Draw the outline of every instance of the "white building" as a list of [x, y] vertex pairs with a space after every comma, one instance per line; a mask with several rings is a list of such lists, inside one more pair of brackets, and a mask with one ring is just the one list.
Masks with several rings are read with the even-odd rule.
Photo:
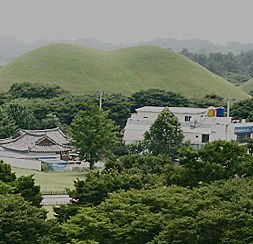
[[[181, 124], [181, 128], [185, 137], [185, 140], [189, 140], [192, 145], [199, 146], [203, 145], [205, 143], [214, 141], [219, 140], [224, 140], [228, 141], [233, 140], [252, 137], [253, 133], [253, 123], [236, 123], [232, 119], [232, 117], [227, 117], [219, 115], [215, 112], [210, 116], [209, 111], [211, 110], [216, 111], [214, 108], [207, 109], [199, 108], [177, 107], [167, 107], [179, 120]], [[144, 107], [136, 109], [136, 113], [132, 114], [131, 118], [128, 119], [125, 129], [124, 134], [124, 140], [126, 144], [130, 144], [143, 139], [145, 131], [148, 131], [158, 116], [158, 114], [162, 112], [165, 107], [144, 106]]]

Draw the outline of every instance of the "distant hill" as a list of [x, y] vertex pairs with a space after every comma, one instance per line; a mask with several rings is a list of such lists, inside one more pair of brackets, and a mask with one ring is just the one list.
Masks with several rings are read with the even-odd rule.
[[231, 52], [235, 54], [248, 51], [253, 49], [253, 43], [248, 43], [244, 44], [237, 42], [228, 42], [226, 45], [218, 44], [205, 40], [199, 39], [187, 39], [183, 40], [171, 38], [156, 38], [153, 40], [137, 43], [122, 44], [116, 45], [106, 42], [100, 41], [94, 38], [89, 38], [87, 37], [74, 40], [62, 40], [50, 41], [45, 39], [37, 41], [33, 43], [25, 43], [15, 37], [9, 36], [0, 35], [0, 65], [19, 57], [24, 54], [35, 49], [55, 43], [62, 43], [82, 45], [83, 46], [103, 50], [113, 50], [126, 47], [133, 46], [153, 45], [165, 48], [169, 48], [176, 52], [181, 52], [185, 48], [194, 53], [203, 53], [207, 54], [217, 52], [226, 53]]
[[15, 37], [9, 36], [0, 35], [0, 66], [4, 65], [8, 63], [12, 60], [21, 56], [30, 51], [35, 49], [49, 44], [50, 42], [46, 40], [40, 40], [33, 43], [25, 43]]
[[244, 44], [237, 42], [229, 42], [224, 45], [211, 42], [207, 40], [197, 39], [188, 39], [182, 40], [170, 38], [156, 38], [156, 39], [149, 41], [141, 43], [139, 44], [142, 45], [153, 45], [165, 48], [169, 48], [173, 50], [173, 51], [180, 52], [185, 48], [187, 48], [189, 52], [207, 54], [220, 52], [224, 54], [231, 52], [234, 54], [240, 54], [241, 52], [245, 52], [253, 49], [253, 43], [248, 43]]
[[76, 93], [88, 92], [98, 90], [103, 90], [110, 93], [117, 92], [121, 92], [124, 94], [130, 94], [141, 89], [158, 88], [177, 92], [187, 97], [201, 97], [213, 93], [225, 97], [229, 94], [232, 98], [241, 99], [249, 97], [247, 94], [228, 82], [187, 58], [170, 50], [152, 46], [142, 46], [120, 49], [112, 51], [104, 51], [81, 47], [77, 45], [63, 44], [55, 44], [34, 50], [5, 66], [0, 69], [0, 79], [1, 89], [5, 90], [9, 88], [13, 82], [47, 82], [57, 84], [66, 89]]
[[253, 79], [250, 79], [250, 80], [242, 84], [240, 87], [242, 90], [248, 93], [251, 93], [252, 95], [253, 91]]
[[5, 65], [16, 58], [17, 58], [31, 51], [41, 47], [60, 42], [61, 43], [74, 44], [81, 45], [87, 47], [103, 50], [110, 50], [122, 48], [127, 46], [119, 45], [114, 45], [106, 42], [102, 42], [97, 40], [94, 38], [85, 38], [73, 40], [50, 41], [45, 39], [39, 40], [33, 43], [27, 43], [23, 42], [15, 37], [9, 36], [0, 35], [0, 66]]

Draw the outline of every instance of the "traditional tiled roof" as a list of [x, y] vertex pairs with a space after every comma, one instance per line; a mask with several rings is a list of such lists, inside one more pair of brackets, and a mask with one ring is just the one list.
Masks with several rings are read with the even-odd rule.
[[[71, 149], [67, 136], [58, 128], [53, 128], [55, 129], [41, 130], [22, 130], [21, 129], [20, 134], [17, 138], [13, 139], [7, 139], [0, 141], [0, 146], [5, 149], [14, 150], [12, 151], [31, 152], [48, 152], [52, 153], [55, 152], [59, 152], [70, 151]], [[47, 143], [42, 143], [45, 142]]]
[[68, 145], [69, 143], [69, 138], [63, 133], [59, 127], [57, 127], [52, 129], [38, 130], [21, 130], [21, 133], [29, 134], [31, 135], [38, 136], [42, 136], [44, 135], [58, 143], [64, 145]]
[[49, 153], [58, 152], [64, 152], [72, 150], [70, 148], [70, 147], [58, 145], [55, 145], [45, 146], [36, 145], [34, 146], [28, 151], [33, 152], [45, 152]]

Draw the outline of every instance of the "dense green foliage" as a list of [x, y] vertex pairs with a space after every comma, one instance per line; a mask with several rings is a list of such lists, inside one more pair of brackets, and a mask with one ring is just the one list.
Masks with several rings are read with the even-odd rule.
[[65, 95], [67, 92], [60, 87], [55, 85], [36, 83], [31, 83], [25, 82], [27, 83], [15, 83], [10, 87], [9, 91], [12, 96], [16, 98], [29, 98], [27, 99], [35, 98], [50, 99], [61, 95]]
[[183, 142], [184, 137], [182, 132], [178, 118], [166, 108], [158, 115], [158, 117], [152, 125], [151, 124], [150, 130], [145, 133], [144, 138], [144, 143], [148, 151], [152, 153], [153, 155], [157, 155], [161, 154], [170, 156], [172, 158], [176, 158], [178, 151], [181, 146]]
[[236, 119], [246, 119], [248, 121], [253, 121], [253, 115], [252, 110], [253, 112], [253, 99], [248, 99], [234, 104], [231, 110], [231, 116], [235, 117], [233, 118]]
[[211, 106], [217, 107], [221, 106], [226, 107], [227, 105], [227, 99], [225, 99], [215, 94], [211, 94], [209, 95], [208, 95], [203, 98], [194, 98], [189, 101], [190, 107], [207, 108]]
[[0, 181], [0, 195], [5, 194], [10, 194], [14, 193], [14, 187], [9, 184], [2, 181]]
[[175, 172], [166, 175], [168, 183], [172, 184], [176, 184], [184, 186], [197, 186], [200, 184], [213, 182], [219, 180], [225, 180], [236, 177], [237, 178], [248, 177], [253, 176], [253, 156], [247, 153], [247, 147], [241, 146], [234, 142], [215, 141], [215, 142], [207, 144], [202, 149], [198, 150], [190, 148], [191, 147], [182, 148], [179, 157], [179, 164], [182, 166], [177, 168]]
[[33, 175], [29, 176], [23, 176], [17, 179], [17, 180], [15, 183], [15, 191], [16, 193], [20, 193], [23, 198], [28, 201], [34, 206], [40, 207], [41, 206], [40, 204], [43, 198], [42, 197], [40, 190], [40, 186], [35, 185], [35, 182], [33, 178]]
[[[252, 233], [253, 213], [252, 191], [253, 183], [253, 157], [247, 153], [247, 148], [234, 142], [219, 141], [208, 144], [200, 150], [184, 147], [178, 153], [178, 164], [174, 164], [167, 155], [160, 156], [135, 154], [112, 159], [108, 161], [104, 170], [87, 172], [85, 179], [75, 181], [75, 189], [68, 192], [73, 199], [72, 204], [55, 208], [56, 216], [58, 223], [46, 220], [45, 212], [36, 207], [36, 198], [31, 197], [32, 187], [36, 193], [39, 189], [34, 187], [34, 182], [31, 176], [17, 179], [11, 172], [9, 166], [2, 166], [0, 169], [3, 173], [5, 182], [0, 182], [0, 242], [7, 243], [136, 243], [251, 243], [253, 239]], [[20, 195], [14, 194], [20, 192]]]
[[[14, 136], [19, 128], [24, 129], [40, 129], [51, 128], [59, 126], [63, 128], [70, 125], [77, 113], [86, 109], [87, 100], [98, 105], [98, 94], [93, 94], [82, 96], [70, 94], [63, 92], [63, 94], [50, 99], [40, 98], [17, 98], [13, 97], [10, 92], [2, 94], [3, 98], [0, 108], [2, 110], [2, 119], [0, 125], [0, 136], [3, 138]], [[224, 99], [214, 94], [208, 95], [202, 98], [198, 98], [188, 99], [178, 94], [157, 89], [150, 89], [137, 92], [128, 97], [121, 94], [104, 94], [103, 99], [103, 110], [108, 111], [108, 118], [113, 120], [121, 132], [124, 127], [128, 118], [129, 118], [134, 109], [143, 106], [185, 106], [194, 107], [225, 106], [226, 102]], [[240, 104], [248, 103], [251, 100], [246, 100], [239, 103], [234, 103], [235, 108]], [[246, 112], [245, 118], [249, 118], [251, 116]], [[245, 110], [241, 109], [237, 112], [241, 113]], [[233, 108], [232, 112], [236, 110]]]
[[15, 173], [12, 172], [11, 167], [10, 165], [3, 163], [3, 161], [0, 161], [0, 182], [6, 182], [4, 183], [12, 182], [16, 180], [16, 176]]
[[145, 106], [166, 106], [171, 107], [175, 106], [182, 107], [186, 107], [190, 106], [190, 100], [176, 93], [169, 91], [162, 90], [158, 89], [151, 89], [147, 90], [144, 90], [136, 92], [131, 95], [129, 99], [132, 103], [133, 109], [139, 108]]
[[[193, 106], [206, 107], [211, 105], [218, 106], [225, 102], [219, 96], [211, 94], [203, 98], [187, 99], [171, 92], [154, 89], [138, 92], [129, 97], [119, 94], [109, 95], [104, 93], [103, 110], [98, 109], [98, 96], [79, 96], [68, 94], [48, 99], [42, 98], [15, 98], [9, 93], [4, 94], [1, 108], [9, 119], [2, 122], [8, 133], [14, 128], [49, 128], [60, 125], [65, 126], [71, 125], [71, 131], [74, 138], [84, 158], [94, 162], [112, 151], [118, 155], [126, 155], [121, 157], [111, 155], [104, 170], [85, 173], [85, 179], [75, 181], [73, 190], [68, 191], [73, 200], [71, 204], [55, 208], [57, 222], [46, 220], [45, 212], [39, 208], [41, 200], [40, 186], [35, 186], [33, 176], [16, 178], [8, 165], [0, 163], [0, 197], [3, 201], [0, 205], [0, 242], [7, 243], [83, 243], [147, 243], [250, 243], [252, 238], [252, 196], [253, 156], [247, 154], [247, 148], [232, 142], [221, 141], [208, 144], [199, 150], [186, 146], [182, 147], [182, 135], [179, 129], [179, 123], [169, 111], [165, 110], [153, 126], [145, 141], [134, 145], [126, 146], [120, 142], [114, 143], [119, 130], [110, 119], [116, 122], [121, 131], [134, 108], [147, 105], [164, 106]], [[239, 118], [244, 116], [251, 120], [251, 99], [233, 105], [231, 113], [236, 114]]]
[[104, 156], [110, 152], [112, 147], [116, 142], [118, 138], [117, 128], [114, 124], [112, 120], [108, 119], [108, 114], [102, 110], [98, 106], [91, 104], [87, 104], [86, 109], [78, 113], [73, 121], [70, 126], [70, 134], [73, 140], [73, 144], [79, 152], [79, 156], [81, 160], [84, 160], [90, 163], [90, 169], [93, 169], [96, 162], [97, 162]]
[[33, 113], [33, 110], [29, 108], [26, 104], [20, 104], [16, 102], [11, 102], [6, 105], [6, 111], [15, 122], [15, 123], [19, 128], [26, 129], [36, 129], [38, 126], [38, 122], [35, 117]]
[[108, 111], [108, 118], [114, 121], [118, 125], [120, 129], [123, 129], [125, 127], [126, 121], [131, 115], [132, 111], [131, 110], [132, 103], [129, 98], [129, 97], [119, 94], [111, 94], [113, 95], [109, 95], [105, 96], [103, 103], [103, 109], [106, 111]]
[[0, 243], [13, 244], [17, 244], [22, 243], [26, 244], [33, 243], [37, 244], [38, 243], [69, 243], [65, 233], [58, 224], [53, 221], [46, 221], [46, 211], [31, 205], [27, 202], [20, 196], [15, 194], [5, 194], [0, 196]]
[[41, 209], [40, 203], [42, 199], [40, 191], [40, 186], [36, 186], [34, 182], [33, 176], [24, 176], [20, 178], [16, 178], [15, 174], [11, 172], [11, 167], [1, 161], [0, 164], [0, 243], [12, 244], [13, 243], [68, 243], [68, 239], [65, 232], [61, 228], [55, 221], [46, 221], [46, 211]]
[[33, 205], [39, 207], [41, 206], [40, 203], [42, 200], [42, 198], [40, 190], [40, 186], [36, 186], [33, 177], [33, 175], [29, 176], [23, 176], [17, 179], [15, 173], [12, 172], [11, 167], [11, 166], [7, 164], [2, 161], [0, 161], [0, 183], [3, 182], [9, 184], [12, 188], [13, 186], [13, 193], [17, 193], [21, 195], [24, 199], [28, 201]]
[[250, 243], [253, 239], [252, 232], [253, 210], [252, 193], [252, 179], [248, 180], [235, 180], [224, 183], [216, 183], [206, 187], [202, 187], [192, 190], [185, 188], [176, 186], [164, 187], [148, 190], [132, 190], [125, 192], [113, 193], [106, 201], [95, 207], [83, 207], [76, 216], [71, 218], [67, 223], [63, 224], [64, 229], [68, 232], [72, 240], [79, 241], [86, 240], [103, 243], [172, 243]]
[[90, 172], [86, 174], [85, 180], [77, 180], [74, 185], [76, 189], [69, 191], [69, 195], [73, 198], [75, 203], [86, 205], [98, 205], [107, 198], [109, 193], [119, 190], [123, 190], [149, 188], [153, 188], [165, 184], [165, 177], [161, 176], [166, 172], [173, 172], [174, 167], [170, 158], [164, 155], [155, 156], [135, 154], [136, 155], [129, 155], [120, 157], [117, 159], [112, 159], [107, 161], [105, 170], [101, 171]]
[[249, 80], [253, 77], [253, 50], [245, 52], [235, 55], [231, 52], [226, 54], [218, 53], [203, 54], [195, 53], [191, 53], [185, 48], [181, 53], [196, 62], [205, 67], [212, 72], [221, 76], [235, 84], [239, 85]]
[[15, 121], [6, 110], [7, 109], [3, 108], [0, 107], [1, 120], [0, 121], [0, 139], [1, 139], [13, 136], [17, 133], [18, 127], [16, 125]]
[[140, 172], [146, 174], [160, 174], [164, 173], [166, 169], [174, 167], [173, 166], [172, 161], [168, 156], [164, 155], [152, 156], [154, 155], [149, 154], [145, 155], [141, 154], [132, 154], [124, 156], [117, 158], [119, 159], [114, 159], [107, 161], [105, 167], [106, 171], [111, 172], [109, 171], [114, 170], [119, 173], [126, 172]]
[[98, 205], [107, 198], [109, 193], [119, 190], [141, 189], [144, 188], [152, 188], [156, 186], [162, 185], [160, 177], [153, 174], [146, 175], [141, 173], [135, 172], [124, 172], [120, 173], [116, 171], [109, 171], [111, 172], [104, 171], [102, 172], [98, 171], [88, 173], [85, 180], [77, 180], [74, 185], [75, 189], [68, 192], [71, 198], [72, 198], [79, 204], [88, 205], [86, 206], [94, 205]]
[[3, 67], [0, 70], [1, 89], [8, 90], [14, 82], [27, 82], [55, 84], [69, 91], [81, 94], [88, 92], [100, 90], [128, 95], [140, 90], [144, 90], [152, 88], [157, 88], [172, 91], [183, 95], [189, 98], [196, 97], [202, 97], [209, 94], [215, 93], [226, 98], [228, 91], [232, 98], [240, 99], [247, 98], [247, 94], [220, 77], [212, 73], [186, 58], [168, 49], [151, 46], [139, 46], [109, 51], [102, 51], [83, 47], [75, 45], [61, 44], [55, 44], [34, 50]]
[[[64, 127], [70, 125], [77, 113], [86, 109], [86, 105], [88, 100], [93, 102], [94, 104], [98, 104], [98, 100], [95, 95], [87, 96], [80, 96], [68, 94], [48, 99], [36, 98], [25, 99], [23, 98], [17, 98], [13, 97], [10, 92], [5, 94], [6, 99], [4, 99], [1, 107], [2, 111], [2, 120], [0, 124], [0, 136], [3, 138], [15, 135], [18, 128], [25, 129], [40, 129], [51, 128], [59, 126]], [[118, 94], [111, 95], [105, 94], [102, 108], [108, 112], [108, 118], [113, 119], [121, 131], [124, 127], [127, 119], [131, 113], [131, 103], [128, 97]]]
[[[32, 206], [28, 203], [23, 200], [23, 198], [17, 195], [0, 195], [0, 230], [1, 235], [0, 236], [0, 241], [3, 243], [29, 243], [36, 242], [40, 237], [41, 233], [45, 227], [45, 222], [46, 215], [45, 211], [43, 211], [37, 208]], [[38, 231], [39, 228], [42, 231]]]
[[218, 141], [213, 143], [207, 144], [202, 150], [193, 149], [190, 147], [184, 147], [179, 151], [178, 165], [171, 162], [171, 159], [166, 155], [161, 156], [143, 155], [137, 154], [124, 156], [117, 159], [113, 159], [107, 162], [105, 170], [87, 173], [85, 180], [76, 180], [74, 190], [69, 191], [70, 196], [74, 199], [73, 203], [75, 207], [71, 205], [61, 210], [61, 207], [57, 212], [57, 217], [62, 223], [77, 213], [77, 206], [96, 206], [107, 200], [110, 193], [122, 190], [127, 191], [131, 189], [153, 189], [161, 186], [168, 187], [172, 185], [177, 185], [188, 188], [199, 187], [209, 184], [216, 181], [224, 181], [232, 179], [239, 179], [253, 177], [253, 156], [247, 154], [247, 148], [239, 145], [233, 142]]

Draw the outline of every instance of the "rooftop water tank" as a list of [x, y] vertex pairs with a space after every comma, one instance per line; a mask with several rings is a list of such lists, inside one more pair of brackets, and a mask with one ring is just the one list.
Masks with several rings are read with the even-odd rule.
[[216, 110], [216, 116], [219, 117], [225, 117], [225, 108], [223, 107], [218, 107]]
[[215, 117], [216, 115], [216, 111], [214, 107], [209, 107], [208, 109], [207, 116], [210, 117]]

